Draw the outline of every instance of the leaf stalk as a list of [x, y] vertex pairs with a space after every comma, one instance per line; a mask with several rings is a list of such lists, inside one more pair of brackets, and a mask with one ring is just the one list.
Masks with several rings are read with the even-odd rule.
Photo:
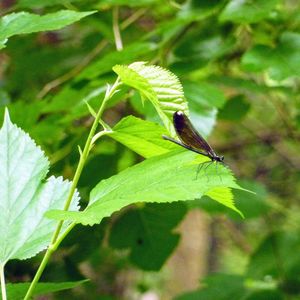
[[1, 288], [2, 300], [7, 300], [6, 288], [5, 281], [4, 266], [5, 265], [0, 265], [0, 274]]

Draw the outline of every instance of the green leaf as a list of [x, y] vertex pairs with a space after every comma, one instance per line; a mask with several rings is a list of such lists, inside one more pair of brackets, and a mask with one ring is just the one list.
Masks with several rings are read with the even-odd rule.
[[250, 108], [250, 104], [248, 103], [243, 95], [238, 95], [228, 100], [225, 105], [219, 112], [218, 116], [220, 119], [234, 121], [240, 121], [246, 115]]
[[[91, 192], [89, 205], [84, 212], [77, 212], [51, 211], [46, 214], [50, 218], [71, 220], [77, 223], [87, 224], [91, 225], [100, 222], [104, 217], [108, 217], [114, 212], [130, 204], [140, 202], [155, 202], [162, 203], [197, 199], [210, 192], [218, 187], [240, 188], [236, 183], [229, 169], [220, 165], [217, 173], [215, 164], [209, 165], [201, 169], [197, 177], [197, 170], [199, 170], [199, 164], [208, 161], [206, 157], [187, 151], [179, 152], [175, 151], [173, 152], [150, 158], [106, 180], [101, 181]], [[239, 213], [239, 211], [230, 200], [226, 199], [221, 200], [222, 195], [218, 196], [222, 204], [230, 207]]]
[[233, 210], [236, 210], [233, 200], [233, 194], [231, 190], [226, 187], [217, 187], [213, 189], [212, 189], [206, 193], [206, 196], [208, 196], [212, 199], [215, 200], [220, 203]]
[[[237, 189], [233, 191], [233, 196], [235, 200], [236, 205], [243, 213], [246, 219], [255, 218], [259, 217], [267, 212], [270, 208], [267, 204], [265, 200], [267, 196], [267, 192], [263, 186], [256, 182], [246, 181], [239, 181], [239, 184], [248, 190], [254, 191], [252, 193], [246, 192], [242, 190], [237, 190]], [[216, 213], [221, 214], [227, 213], [232, 219], [237, 219], [236, 214], [234, 213], [226, 207], [217, 202], [213, 202], [207, 197], [203, 197], [202, 199], [191, 204], [192, 207], [198, 207], [212, 214]], [[224, 195], [229, 192], [228, 191], [224, 191]], [[207, 194], [211, 197], [213, 195]]]
[[[238, 181], [238, 183], [248, 190], [254, 191], [251, 193], [246, 193], [240, 190], [234, 190], [233, 192], [235, 200], [238, 206], [244, 213], [246, 219], [255, 218], [259, 217], [267, 213], [270, 209], [270, 207], [266, 201], [268, 194], [264, 186], [258, 182], [252, 181], [248, 181], [242, 180], [244, 181]], [[235, 218], [234, 214], [232, 217]]]
[[279, 0], [263, 0], [265, 1], [257, 0], [231, 0], [224, 9], [220, 16], [220, 21], [231, 21], [237, 23], [256, 23], [262, 20], [272, 16], [272, 12], [273, 12]]
[[234, 77], [223, 76], [217, 75], [219, 76], [214, 76], [210, 77], [211, 81], [222, 86], [225, 88], [235, 89], [238, 92], [243, 93], [247, 93], [255, 96], [266, 93], [274, 91], [283, 91], [287, 93], [289, 92], [289, 89], [283, 86], [269, 86], [261, 84], [259, 84], [253, 80], [245, 79]]
[[[18, 8], [44, 8], [50, 6], [60, 5], [64, 6], [64, 2], [63, 2], [60, 0], [18, 0], [18, 1], [15, 6]], [[79, 2], [83, 0], [68, 0], [68, 4], [69, 3]]]
[[188, 114], [188, 110], [187, 103], [184, 97], [183, 90], [180, 82], [176, 76], [169, 71], [155, 65], [146, 66], [144, 62], [137, 62], [127, 66], [116, 65], [113, 69], [119, 76], [123, 83], [134, 88], [139, 91], [143, 98], [149, 99], [154, 106], [167, 129], [173, 136], [175, 134], [172, 122], [173, 112], [180, 110]]
[[106, 226], [105, 222], [101, 222], [103, 223], [89, 227], [78, 225], [74, 228], [72, 230], [68, 235], [63, 241], [60, 246], [60, 249], [68, 251], [68, 259], [67, 257], [68, 262], [71, 262], [78, 266], [80, 262], [88, 260], [95, 252], [99, 252], [99, 248], [103, 240], [106, 235]]
[[147, 158], [169, 152], [172, 149], [177, 149], [178, 147], [169, 142], [164, 140], [162, 137], [163, 134], [167, 134], [167, 131], [161, 126], [155, 123], [148, 121], [142, 120], [138, 118], [131, 116], [122, 119], [119, 123], [114, 126], [113, 132], [108, 135], [137, 153], [142, 156]]
[[[266, 280], [258, 282], [256, 285], [250, 280], [240, 275], [228, 274], [216, 273], [205, 278], [202, 283], [203, 283], [202, 288], [194, 291], [185, 293], [175, 298], [174, 300], [216, 300], [214, 299], [223, 300], [230, 300], [234, 299], [245, 300], [283, 300], [284, 298], [281, 293], [276, 289], [276, 285], [272, 282]], [[222, 288], [226, 286], [226, 289]]]
[[142, 208], [137, 208], [129, 211], [124, 214], [114, 222], [110, 235], [109, 242], [112, 247], [119, 249], [130, 248], [130, 255], [129, 257], [132, 263], [145, 270], [159, 270], [177, 245], [179, 240], [179, 235], [172, 232], [173, 230], [182, 219], [187, 211], [186, 207], [183, 203], [163, 204], [156, 204], [148, 204]]
[[[57, 223], [50, 220], [44, 217], [44, 213], [50, 209], [62, 209], [70, 188], [70, 182], [64, 181], [60, 178], [51, 177], [46, 181], [44, 181], [49, 167], [48, 161], [41, 149], [35, 145], [28, 135], [11, 123], [7, 111], [0, 133], [0, 208], [0, 234], [1, 238], [0, 249], [0, 264], [4, 265], [9, 259], [25, 259], [33, 256], [40, 251], [47, 247]], [[72, 202], [72, 209], [76, 211], [79, 198], [76, 193]]]
[[224, 95], [223, 92], [214, 85], [204, 82], [200, 82], [184, 81], [183, 84], [184, 91], [186, 98], [198, 105], [200, 105], [206, 107], [213, 107], [220, 108], [224, 105], [226, 100]]
[[214, 274], [204, 279], [203, 282], [204, 285], [203, 288], [192, 292], [189, 292], [175, 298], [174, 300], [212, 300], [219, 299], [217, 300], [246, 299], [244, 297], [248, 294], [244, 285], [244, 278], [238, 275], [224, 274]]
[[43, 108], [43, 112], [47, 113], [67, 111], [68, 115], [65, 117], [69, 117], [69, 114], [73, 114], [73, 111], [78, 111], [82, 110], [88, 113], [88, 109], [86, 107], [86, 103], [87, 101], [91, 106], [94, 98], [99, 104], [99, 97], [101, 100], [101, 96], [105, 94], [106, 86], [105, 81], [99, 80], [89, 82], [85, 82], [84, 84], [77, 84], [73, 82], [67, 85], [50, 100], [49, 103], [45, 103]]
[[110, 52], [106, 55], [97, 60], [92, 63], [80, 73], [80, 75], [76, 77], [76, 81], [79, 81], [83, 79], [93, 79], [102, 75], [108, 72], [111, 72], [112, 67], [117, 64], [131, 63], [131, 62], [136, 60], [140, 57], [155, 50], [155, 44], [143, 42], [144, 43], [138, 42], [140, 43], [133, 43], [121, 51], [114, 51]]
[[270, 77], [278, 81], [283, 80], [289, 77], [295, 76], [300, 78], [300, 34], [292, 32], [284, 32], [280, 37], [278, 45], [274, 48], [267, 46], [261, 45], [257, 45], [244, 54], [242, 58], [242, 66], [245, 70], [253, 72], [259, 72], [265, 70], [269, 72]]
[[[213, 30], [212, 30], [211, 26], [203, 31], [197, 31], [193, 32], [185, 37], [177, 46], [174, 51], [175, 56], [176, 60], [170, 67], [172, 71], [176, 72], [176, 74], [185, 75], [190, 72], [201, 69], [210, 62], [212, 62], [219, 58], [225, 57], [224, 55], [232, 53], [234, 50], [236, 41], [231, 35], [227, 35], [226, 38]], [[188, 50], [188, 56], [187, 53], [187, 48]]]
[[195, 0], [184, 2], [186, 3], [182, 5], [182, 9], [180, 11], [178, 15], [182, 17], [184, 16], [186, 19], [188, 16], [191, 20], [198, 20], [198, 21], [208, 17], [217, 12], [222, 5], [222, 1], [218, 0], [201, 1]]
[[[90, 157], [85, 166], [85, 172], [82, 174], [78, 183], [78, 188], [84, 187], [88, 187], [90, 192], [92, 187], [98, 183], [101, 179], [109, 177], [113, 175], [117, 172], [117, 165], [119, 157], [114, 153], [104, 153], [100, 154]], [[104, 145], [100, 148], [104, 150]]]
[[56, 30], [60, 29], [77, 21], [89, 15], [94, 13], [94, 11], [83, 12], [79, 12], [68, 10], [62, 10], [57, 12], [48, 14], [41, 16], [25, 12], [12, 13], [1, 18], [0, 23], [0, 49], [5, 47], [8, 38], [15, 35], [22, 34], [26, 34], [30, 33], [43, 31]]
[[[36, 285], [36, 287], [33, 292], [33, 296], [44, 295], [46, 294], [73, 288], [78, 286], [88, 281], [86, 280], [83, 280], [74, 282], [69, 282], [51, 283], [41, 282]], [[21, 300], [23, 299], [30, 285], [30, 283], [17, 283], [13, 284], [9, 282], [6, 286], [8, 299]], [[1, 295], [0, 299], [2, 299]]]
[[102, 0], [101, 3], [102, 6], [107, 7], [107, 5], [123, 5], [121, 6], [125, 5], [131, 7], [147, 6], [155, 4], [159, 0], [143, 0], [139, 1], [133, 0]]
[[[35, 102], [27, 103], [23, 101], [16, 101], [8, 105], [9, 113], [10, 111], [10, 116], [13, 120], [17, 120], [17, 121], [16, 125], [27, 131], [33, 129], [31, 128], [35, 127], [38, 120], [43, 103], [39, 102]], [[0, 122], [2, 125], [5, 110], [3, 106], [3, 112], [1, 108], [0, 111], [1, 114], [0, 118]], [[26, 109], [26, 115], [24, 112]]]
[[[285, 298], [284, 294], [280, 290], [259, 290], [257, 291], [252, 291], [251, 294], [244, 300], [267, 300], [265, 299], [272, 300], [284, 300]], [[266, 280], [262, 282], [262, 284], [266, 284]], [[274, 289], [274, 287], [270, 287], [269, 289], [273, 288]], [[273, 283], [271, 282], [269, 285], [270, 285]]]
[[[300, 236], [298, 230], [294, 230], [292, 231], [281, 231], [273, 232], [266, 237], [261, 243], [251, 256], [248, 266], [247, 275], [258, 280], [263, 280], [267, 276], [271, 276], [277, 279], [281, 279], [282, 271], [284, 272], [286, 278], [299, 278], [300, 259], [298, 254], [300, 250]], [[281, 263], [280, 269], [278, 269], [278, 256], [285, 258]]]

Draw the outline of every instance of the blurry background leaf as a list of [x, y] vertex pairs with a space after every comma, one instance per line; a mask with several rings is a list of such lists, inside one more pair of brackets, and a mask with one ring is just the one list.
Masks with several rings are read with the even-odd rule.
[[25, 12], [13, 13], [9, 15], [4, 16], [1, 21], [0, 26], [0, 49], [4, 47], [6, 42], [8, 38], [14, 35], [21, 34], [26, 34], [35, 32], [42, 31], [56, 30], [80, 20], [80, 19], [93, 13], [92, 11], [88, 12], [79, 12], [62, 10], [55, 13], [50, 14], [42, 16], [32, 14]]
[[[216, 299], [225, 300], [229, 300], [234, 298], [237, 299], [242, 299], [245, 294], [245, 290], [243, 282], [244, 282], [244, 278], [240, 276], [236, 275], [222, 274], [216, 274], [206, 278], [204, 282], [205, 286], [202, 290], [197, 291], [186, 294], [175, 298], [175, 300], [200, 300], [204, 299], [211, 300]], [[224, 286], [227, 288], [224, 290]]]
[[138, 60], [139, 57], [149, 53], [155, 49], [155, 45], [152, 43], [134, 43], [129, 47], [121, 51], [114, 51], [109, 53], [104, 57], [94, 62], [89, 66], [78, 76], [77, 81], [85, 79], [91, 79], [96, 78], [108, 72], [111, 72], [113, 66], [122, 63], [130, 63], [134, 61]]
[[[15, 4], [17, 8], [43, 8], [49, 6], [61, 5], [63, 4], [61, 1], [57, 0], [20, 0]], [[69, 0], [70, 3], [83, 1], [81, 0]]]
[[183, 83], [184, 91], [186, 98], [195, 106], [196, 104], [205, 107], [213, 107], [220, 108], [224, 105], [225, 101], [225, 97], [221, 90], [219, 89], [215, 86], [211, 84], [204, 82], [194, 82], [188, 81]]
[[219, 118], [224, 120], [235, 121], [240, 121], [247, 113], [250, 108], [250, 104], [248, 103], [243, 95], [238, 95], [228, 100], [224, 106], [220, 111], [219, 114]]
[[[298, 232], [284, 232], [278, 231], [273, 233], [272, 233], [265, 238], [258, 247], [251, 258], [247, 270], [247, 276], [261, 280], [266, 276], [270, 276], [278, 279], [279, 280], [287, 280], [289, 277], [299, 281], [299, 276], [296, 272], [300, 265], [300, 260], [296, 253], [300, 250], [300, 240]], [[277, 264], [279, 259], [281, 263], [280, 269]], [[280, 277], [283, 272], [285, 274], [283, 278]]]
[[255, 46], [247, 52], [245, 54], [242, 59], [242, 65], [247, 71], [256, 72], [265, 70], [269, 72], [270, 76], [274, 79], [278, 81], [283, 80], [289, 77], [294, 76], [300, 77], [300, 70], [299, 72], [300, 64], [300, 34], [293, 32], [284, 32], [280, 37], [279, 42], [276, 47], [272, 47], [261, 45]]
[[265, 18], [272, 17], [272, 12], [274, 15], [274, 10], [276, 6], [280, 1], [278, 0], [265, 0], [267, 1], [253, 0], [248, 1], [246, 0], [231, 0], [226, 6], [223, 11], [220, 15], [220, 21], [230, 21], [240, 23], [255, 23], [260, 21]]
[[186, 212], [186, 207], [184, 203], [177, 202], [179, 203], [167, 204], [147, 204], [143, 207], [129, 210], [119, 217], [113, 225], [109, 241], [111, 246], [118, 249], [130, 248], [130, 254], [129, 259], [141, 268], [145, 270], [159, 270], [179, 242], [179, 235], [171, 232], [182, 219]]
[[[83, 281], [71, 282], [49, 283], [43, 282], [38, 283], [34, 292], [33, 293], [34, 296], [43, 295], [51, 293], [68, 289], [71, 289], [82, 284], [86, 282], [88, 280], [81, 280]], [[8, 299], [12, 299], [19, 300], [23, 299], [29, 287], [30, 283], [19, 283], [15, 284], [9, 283], [7, 285], [7, 293]], [[2, 299], [1, 295], [0, 299]]]

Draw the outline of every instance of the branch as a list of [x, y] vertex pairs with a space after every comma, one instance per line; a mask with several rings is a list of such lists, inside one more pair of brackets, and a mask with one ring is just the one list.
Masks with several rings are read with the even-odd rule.
[[118, 25], [119, 14], [119, 10], [118, 6], [117, 6], [113, 8], [113, 30], [115, 43], [117, 51], [119, 51], [123, 50], [123, 44], [120, 32], [119, 23]]
[[[62, 84], [76, 76], [82, 70], [109, 44], [108, 40], [105, 40], [105, 39], [100, 41], [92, 51], [74, 68], [70, 70], [70, 71], [50, 82], [46, 84], [38, 94], [36, 98], [41, 99], [47, 95], [52, 89], [56, 88]], [[143, 8], [137, 11], [128, 18], [121, 23], [120, 28], [123, 30], [130, 26], [133, 23], [139, 19], [147, 10]]]

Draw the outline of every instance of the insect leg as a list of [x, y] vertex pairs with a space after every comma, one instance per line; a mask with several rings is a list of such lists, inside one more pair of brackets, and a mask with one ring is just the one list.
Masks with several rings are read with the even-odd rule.
[[204, 163], [200, 163], [197, 168], [196, 179], [197, 181], [198, 177], [198, 176], [203, 167], [205, 163], [204, 161]]
[[219, 170], [219, 165], [218, 164], [220, 163], [216, 162], [216, 173], [219, 178], [221, 182], [222, 183], [223, 183], [222, 179], [222, 175], [221, 177]]
[[207, 182], [209, 182], [209, 177], [207, 175], [206, 171], [209, 166], [214, 162], [212, 161], [206, 162], [207, 164], [207, 165], [204, 169], [204, 173], [207, 177]]

